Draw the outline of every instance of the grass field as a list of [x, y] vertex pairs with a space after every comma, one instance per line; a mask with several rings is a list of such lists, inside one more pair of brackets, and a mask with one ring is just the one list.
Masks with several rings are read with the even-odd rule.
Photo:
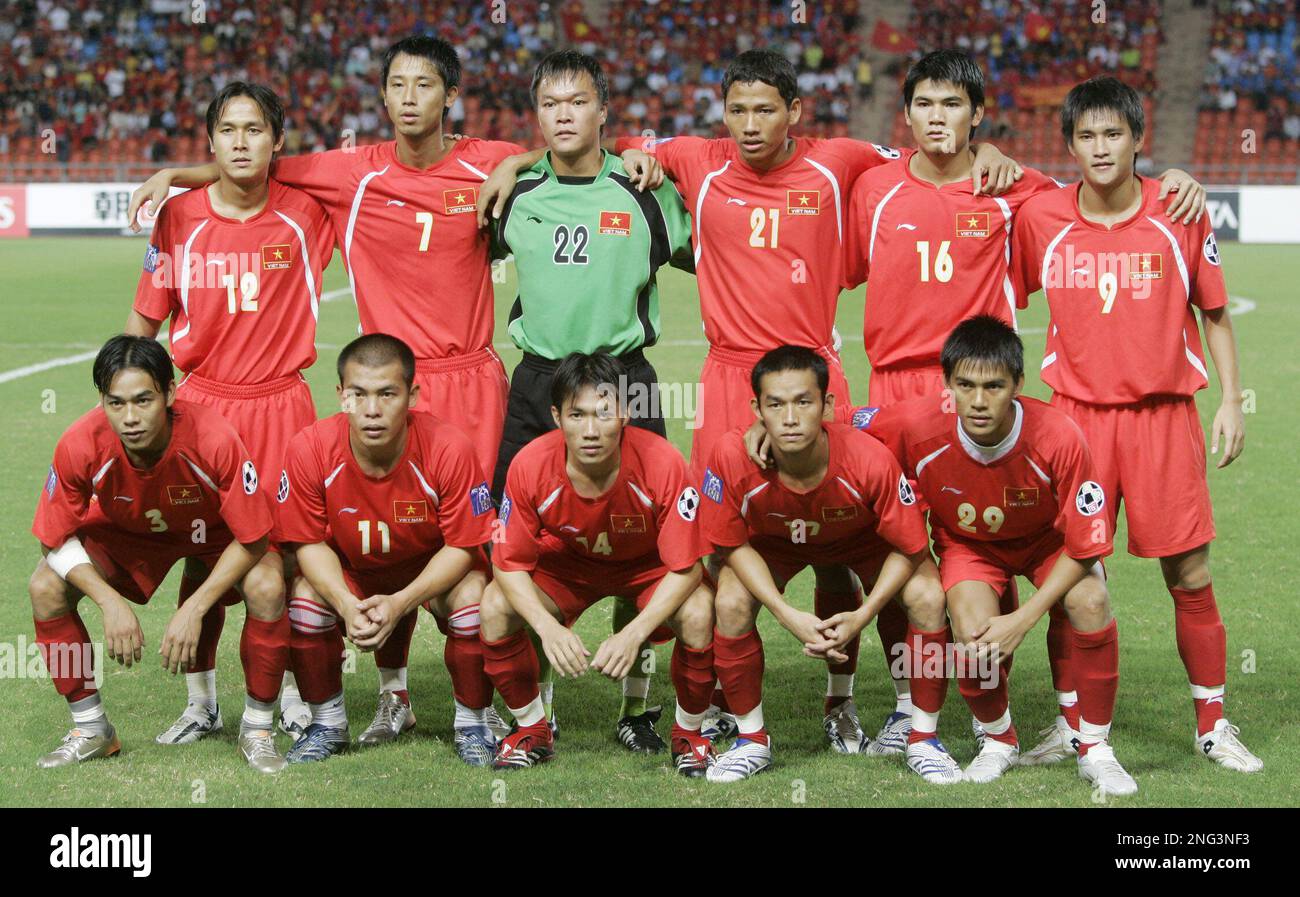
[[[594, 675], [556, 684], [556, 703], [563, 728], [555, 763], [510, 777], [462, 766], [451, 748], [451, 696], [437, 628], [422, 621], [412, 650], [411, 693], [421, 723], [402, 743], [264, 777], [247, 769], [237, 755], [234, 737], [243, 696], [237, 641], [244, 611], [232, 607], [219, 655], [219, 694], [228, 726], [220, 735], [188, 747], [161, 747], [152, 740], [184, 707], [184, 685], [151, 662], [133, 669], [107, 668], [102, 694], [125, 746], [119, 758], [52, 772], [37, 771], [34, 760], [69, 728], [66, 707], [47, 681], [16, 677], [13, 667], [0, 667], [0, 806], [386, 806], [390, 805], [527, 806], [904, 806], [1092, 806], [1091, 793], [1070, 765], [1013, 771], [991, 786], [927, 787], [898, 760], [831, 755], [820, 726], [825, 668], [801, 655], [795, 642], [765, 615], [760, 625], [767, 647], [766, 711], [777, 760], [772, 772], [731, 788], [682, 780], [666, 758], [631, 756], [614, 739], [618, 686]], [[1107, 565], [1122, 639], [1122, 678], [1112, 742], [1142, 791], [1111, 806], [1247, 806], [1300, 804], [1300, 743], [1296, 738], [1300, 654], [1292, 628], [1300, 563], [1292, 539], [1299, 533], [1296, 442], [1300, 413], [1285, 389], [1300, 378], [1294, 338], [1300, 333], [1300, 259], [1290, 247], [1224, 245], [1224, 267], [1237, 304], [1244, 384], [1255, 396], [1244, 457], [1226, 470], [1210, 472], [1219, 537], [1212, 557], [1216, 590], [1228, 630], [1228, 715], [1266, 765], [1263, 774], [1248, 777], [1221, 770], [1195, 754], [1189, 692], [1174, 644], [1172, 606], [1155, 564], [1120, 553]], [[95, 401], [88, 359], [14, 376], [21, 369], [92, 352], [125, 321], [140, 268], [144, 241], [84, 237], [0, 241], [0, 393], [6, 431], [0, 501], [0, 650], [14, 651], [35, 639], [25, 584], [40, 552], [28, 528], [56, 438]], [[695, 286], [687, 275], [667, 270], [662, 281], [664, 340], [648, 353], [664, 382], [695, 382], [704, 354]], [[1018, 729], [1026, 742], [1055, 715], [1043, 638], [1044, 622], [1018, 653], [1011, 700]], [[322, 414], [332, 412], [334, 354], [356, 331], [356, 307], [345, 292], [321, 307], [321, 359], [308, 374]], [[875, 637], [864, 639], [856, 696], [865, 727], [872, 735], [894, 702]], [[857, 395], [864, 398], [868, 370], [861, 343], [862, 295], [845, 294], [839, 317], [845, 365]], [[372, 715], [378, 678], [372, 661], [363, 655], [344, 680], [354, 736]], [[963, 766], [975, 752], [965, 705], [952, 687], [940, 734]], [[151, 659], [175, 601], [176, 572], [149, 606], [139, 611]], [[1041, 301], [1021, 319], [1030, 360], [1040, 360], [1046, 316]], [[577, 629], [591, 649], [610, 631], [608, 602], [582, 618]], [[667, 647], [661, 648], [651, 698], [672, 713]], [[811, 606], [811, 578], [805, 573], [790, 588], [795, 603]], [[326, 290], [346, 288], [346, 274], [337, 258], [326, 275]], [[509, 282], [497, 287], [499, 326], [514, 294]], [[1214, 385], [1199, 401], [1206, 426], [1219, 398]], [[103, 635], [98, 612], [88, 603], [82, 608], [93, 638]], [[680, 420], [669, 422], [670, 436], [685, 450], [689, 435]], [[498, 327], [498, 343], [509, 367], [519, 358]], [[1033, 372], [1027, 392], [1047, 397]]]

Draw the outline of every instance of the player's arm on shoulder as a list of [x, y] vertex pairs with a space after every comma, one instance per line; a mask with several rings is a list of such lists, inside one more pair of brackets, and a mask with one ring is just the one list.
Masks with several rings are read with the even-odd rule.
[[129, 226], [132, 232], [139, 233], [141, 229], [138, 219], [138, 214], [143, 206], [147, 214], [158, 214], [169, 194], [171, 187], [194, 188], [202, 187], [217, 180], [220, 174], [215, 161], [201, 165], [182, 168], [164, 168], [154, 174], [132, 193], [127, 212]]
[[1158, 201], [1164, 201], [1171, 192], [1175, 194], [1166, 208], [1165, 213], [1170, 220], [1176, 222], [1181, 218], [1184, 225], [1200, 221], [1205, 209], [1207, 193], [1203, 185], [1182, 169], [1170, 168], [1160, 175], [1161, 187], [1158, 196]]
[[971, 144], [974, 151], [974, 162], [972, 172], [973, 195], [983, 194], [997, 196], [1009, 191], [1024, 175], [1024, 170], [1018, 162], [1006, 156], [993, 144], [986, 142]]
[[477, 222], [480, 228], [488, 226], [491, 222], [499, 220], [507, 202], [512, 194], [521, 173], [538, 164], [544, 157], [547, 151], [546, 147], [542, 147], [506, 157], [495, 166], [487, 179], [478, 190], [476, 205]]

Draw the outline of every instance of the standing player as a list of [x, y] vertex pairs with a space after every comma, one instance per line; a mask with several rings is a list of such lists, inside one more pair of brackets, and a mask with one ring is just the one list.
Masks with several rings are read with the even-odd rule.
[[37, 641], [57, 691], [68, 701], [74, 725], [59, 747], [38, 760], [44, 769], [117, 754], [121, 745], [94, 684], [93, 647], [76, 605], [87, 596], [102, 610], [108, 654], [126, 667], [141, 659], [145, 638], [129, 603], [146, 604], [177, 561], [184, 560], [195, 588], [169, 621], [160, 650], [164, 668], [175, 673], [197, 663], [203, 615], [233, 589], [240, 590], [248, 612], [240, 644], [247, 692], [238, 748], [251, 767], [263, 772], [277, 772], [285, 765], [273, 742], [273, 709], [288, 657], [288, 623], [282, 592], [243, 590], [240, 586], [265, 552], [272, 525], [270, 506], [260, 488], [255, 465], [233, 428], [214, 410], [177, 399], [172, 368], [165, 349], [152, 339], [122, 334], [109, 340], [98, 353], [92, 369], [101, 404], [78, 419], [59, 441], [32, 528], [46, 554], [29, 581]]
[[[670, 740], [675, 767], [689, 778], [704, 775], [713, 761], [712, 747], [699, 731], [713, 686], [712, 593], [702, 579], [703, 546], [695, 522], [700, 500], [680, 453], [662, 437], [629, 424], [618, 386], [627, 369], [608, 353], [573, 354], [559, 364], [552, 378], [552, 416], [557, 429], [538, 437], [517, 454], [509, 470], [500, 513], [506, 532], [493, 551], [494, 578], [484, 594], [481, 612], [485, 667], [515, 718], [518, 728], [499, 744], [496, 768], [526, 768], [551, 758], [553, 739], [542, 708], [537, 651], [523, 629], [526, 624], [539, 636], [542, 651], [562, 676], [581, 676], [589, 666], [614, 680], [623, 679], [637, 660], [642, 642], [677, 637], [671, 667], [678, 703]], [[610, 594], [635, 602], [636, 618], [601, 644], [593, 657], [570, 627], [586, 609]]]
[[[781, 596], [786, 583], [809, 563], [846, 564], [871, 591], [859, 613], [868, 621], [900, 591], [928, 554], [928, 537], [913, 494], [896, 461], [886, 449], [848, 426], [824, 421], [833, 414], [834, 394], [828, 393], [829, 373], [825, 358], [810, 348], [783, 346], [764, 354], [752, 371], [753, 411], [759, 416], [771, 442], [775, 464], [762, 471], [749, 461], [740, 430], [726, 435], [712, 451], [703, 479], [705, 537], [726, 564], [719, 577], [716, 605], [715, 666], [728, 704], [738, 719], [739, 738], [708, 773], [711, 781], [730, 782], [748, 778], [771, 765], [771, 750], [762, 712], [763, 646], [755, 624], [758, 610], [764, 606], [803, 644], [819, 643], [822, 622], [816, 615], [790, 607]], [[943, 628], [943, 595], [937, 588], [916, 588], [905, 596], [914, 625], [929, 632]], [[842, 661], [856, 645], [846, 642], [831, 659]]]
[[[936, 396], [906, 400], [871, 414], [865, 428], [893, 451], [927, 503], [955, 641], [983, 652], [988, 674], [959, 662], [958, 688], [984, 731], [979, 753], [964, 773], [936, 738], [938, 717], [947, 685], [946, 676], [935, 693], [917, 697], [907, 751], [908, 765], [930, 783], [991, 782], [1016, 763], [1020, 750], [1009, 707], [1007, 676], [1000, 666], [1050, 607], [1064, 604], [1080, 696], [1079, 775], [1111, 795], [1134, 794], [1136, 787], [1107, 742], [1118, 684], [1118, 636], [1099, 559], [1111, 552], [1112, 524], [1101, 514], [1107, 495], [1097, 483], [1084, 435], [1064, 413], [1023, 395], [1023, 344], [1010, 326], [995, 316], [978, 316], [962, 322], [945, 341], [941, 355], [949, 400]], [[1030, 579], [1038, 590], [1029, 601], [1010, 613], [1001, 613], [999, 597], [1016, 574]], [[922, 656], [942, 650], [950, 635], [942, 626], [937, 632], [908, 632], [908, 642], [919, 639]], [[826, 622], [835, 632], [831, 645], [855, 636], [866, 621], [846, 615]]]
[[[904, 113], [918, 150], [905, 159], [871, 170], [852, 187], [846, 229], [845, 286], [852, 288], [867, 280], [863, 338], [871, 369], [868, 406], [879, 407], [913, 397], [939, 395], [945, 387], [939, 356], [944, 339], [960, 320], [987, 313], [1015, 326], [1015, 301], [1008, 266], [1012, 220], [1023, 202], [1037, 192], [1057, 190], [1058, 184], [1038, 171], [1026, 168], [1023, 179], [1002, 195], [982, 196], [972, 190], [972, 179], [978, 184], [978, 164], [970, 142], [984, 115], [984, 76], [978, 64], [962, 50], [941, 50], [927, 54], [910, 68], [903, 86]], [[1159, 194], [1178, 191], [1167, 212], [1171, 220], [1201, 214], [1205, 191], [1181, 171], [1169, 171]], [[877, 737], [877, 752], [900, 751], [907, 736], [911, 704], [903, 681], [895, 679], [899, 702]], [[877, 627], [886, 655], [903, 639], [906, 623], [897, 607], [885, 607]], [[1059, 687], [1068, 674], [1054, 666], [1062, 707], [1077, 716], [1072, 689]], [[1068, 623], [1059, 609], [1053, 616], [1048, 639], [1068, 641]], [[1013, 581], [1004, 600], [1004, 610], [1013, 609], [1017, 600]]]
[[[1214, 453], [1224, 443], [1219, 469], [1231, 463], [1243, 450], [1244, 430], [1237, 352], [1216, 241], [1208, 220], [1189, 225], [1161, 220], [1157, 184], [1135, 174], [1135, 160], [1143, 145], [1144, 114], [1136, 91], [1112, 78], [1096, 78], [1074, 87], [1062, 108], [1062, 134], [1083, 176], [1079, 186], [1043, 195], [1026, 204], [1017, 220], [1012, 255], [1020, 305], [1041, 287], [1052, 313], [1041, 377], [1054, 391], [1052, 402], [1080, 423], [1094, 455], [1099, 481], [1109, 499], [1105, 512], [1112, 527], [1121, 501], [1127, 505], [1130, 554], [1157, 558], [1174, 603], [1176, 643], [1192, 688], [1198, 753], [1231, 770], [1254, 773], [1264, 766], [1238, 739], [1239, 730], [1225, 719], [1226, 633], [1215, 599], [1207, 558], [1215, 532], [1206, 473], [1206, 452], [1194, 395], [1209, 382], [1193, 307], [1199, 308], [1223, 396], [1212, 427]], [[1055, 759], [1068, 756], [1070, 734], [1058, 720]]]
[[349, 743], [341, 677], [343, 629], [362, 650], [380, 649], [399, 624], [423, 604], [435, 614], [446, 636], [445, 657], [455, 696], [455, 748], [468, 764], [482, 767], [491, 761], [496, 744], [487, 719], [493, 688], [484, 673], [478, 630], [479, 598], [486, 580], [483, 546], [491, 538], [492, 508], [487, 486], [468, 440], [459, 430], [429, 415], [409, 413], [419, 397], [415, 356], [402, 341], [384, 334], [368, 334], [345, 346], [338, 359], [339, 395], [346, 410], [303, 430], [292, 442], [279, 490], [280, 515], [276, 537], [295, 546], [306, 586], [299, 585], [290, 603], [293, 651], [300, 690], [312, 709], [313, 722], [286, 755], [289, 762], [320, 761], [346, 749]]
[[[150, 240], [133, 307], [124, 330], [130, 334], [156, 338], [163, 320], [170, 318], [169, 343], [176, 365], [185, 375], [176, 392], [181, 399], [214, 408], [237, 429], [259, 472], [282, 470], [284, 450], [293, 435], [316, 420], [310, 389], [300, 372], [316, 361], [315, 338], [322, 273], [333, 252], [333, 235], [322, 208], [308, 196], [268, 178], [268, 170], [283, 141], [283, 109], [277, 96], [265, 87], [236, 81], [226, 85], [208, 106], [205, 126], [220, 175], [210, 186], [179, 195], [162, 207]], [[204, 617], [197, 662], [187, 669], [188, 702], [183, 714], [156, 739], [163, 744], [191, 743], [223, 726], [216, 700], [215, 661], [226, 610], [220, 601]], [[273, 547], [244, 579], [243, 591], [268, 606], [284, 604], [285, 566], [279, 550]], [[185, 602], [202, 580], [190, 574], [181, 580], [180, 601]]]

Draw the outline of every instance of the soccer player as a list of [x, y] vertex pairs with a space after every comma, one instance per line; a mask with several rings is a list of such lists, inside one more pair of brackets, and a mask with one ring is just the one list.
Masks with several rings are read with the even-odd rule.
[[[333, 234], [323, 210], [310, 196], [267, 178], [273, 155], [283, 143], [283, 107], [274, 93], [263, 86], [237, 81], [227, 84], [208, 105], [205, 125], [220, 176], [207, 187], [179, 195], [162, 207], [149, 243], [126, 333], [154, 338], [169, 317], [169, 349], [184, 377], [177, 388], [178, 398], [213, 408], [235, 427], [259, 471], [272, 476], [283, 467], [284, 450], [293, 435], [316, 420], [314, 402], [301, 370], [313, 365], [322, 273], [333, 253]], [[163, 744], [191, 743], [223, 726], [216, 698], [216, 651], [226, 612], [220, 601], [204, 617], [197, 661], [187, 669], [188, 702], [183, 714], [156, 739]], [[274, 545], [244, 579], [243, 591], [269, 607], [284, 604], [286, 571], [280, 551]], [[182, 577], [179, 600], [183, 603], [198, 587], [202, 579]]]
[[[661, 436], [630, 424], [618, 386], [627, 369], [609, 353], [574, 354], [557, 366], [551, 384], [553, 430], [532, 441], [517, 454], [509, 470], [500, 512], [505, 538], [493, 545], [493, 578], [481, 603], [481, 631], [486, 670], [515, 718], [517, 729], [500, 743], [494, 766], [501, 769], [530, 767], [553, 757], [553, 742], [539, 691], [537, 651], [523, 629], [527, 625], [539, 636], [542, 651], [561, 676], [580, 676], [590, 667], [615, 680], [623, 679], [637, 660], [642, 642], [676, 637], [671, 669], [678, 702], [669, 744], [677, 771], [689, 777], [704, 776], [713, 761], [712, 745], [699, 732], [714, 684], [712, 595], [699, 563], [705, 552], [696, 523], [700, 500], [681, 454]], [[593, 657], [570, 627], [586, 609], [610, 594], [632, 600], [639, 611], [633, 620], [602, 643]]]
[[[1098, 480], [1108, 497], [1105, 514], [1113, 527], [1121, 502], [1126, 505], [1130, 554], [1157, 558], [1174, 606], [1176, 643], [1190, 682], [1195, 713], [1197, 753], [1231, 770], [1255, 773], [1264, 764], [1239, 741], [1239, 730], [1225, 719], [1226, 633], [1216, 602], [1209, 567], [1209, 545], [1215, 535], [1206, 471], [1206, 450], [1193, 395], [1207, 386], [1207, 371], [1193, 307], [1199, 308], [1209, 350], [1222, 388], [1222, 400], [1212, 424], [1213, 452], [1224, 449], [1217, 466], [1223, 469], [1243, 451], [1244, 431], [1238, 358], [1218, 248], [1208, 219], [1189, 224], [1164, 220], [1159, 213], [1159, 186], [1134, 172], [1145, 131], [1141, 100], [1133, 89], [1112, 78], [1096, 78], [1074, 87], [1061, 110], [1062, 134], [1083, 178], [1077, 186], [1036, 197], [1022, 209], [1013, 234], [1013, 269], [1020, 306], [1042, 288], [1052, 315], [1041, 376], [1053, 390], [1052, 403], [1078, 421], [1094, 454]], [[1055, 751], [1048, 759], [1068, 757], [1070, 732], [1058, 719]]]
[[[1132, 794], [1138, 789], [1107, 743], [1118, 684], [1118, 638], [1100, 559], [1111, 552], [1112, 522], [1102, 513], [1108, 495], [1098, 483], [1083, 434], [1068, 415], [1023, 395], [1023, 345], [1013, 329], [998, 317], [983, 315], [961, 322], [946, 340], [940, 353], [950, 400], [936, 396], [906, 400], [865, 415], [864, 428], [892, 450], [926, 501], [955, 642], [975, 649], [984, 659], [964, 655], [956, 660], [959, 690], [984, 731], [979, 752], [964, 773], [936, 738], [938, 717], [947, 686], [946, 675], [932, 694], [916, 697], [907, 752], [908, 765], [930, 783], [991, 782], [1017, 762], [1018, 742], [1009, 707], [1007, 676], [1001, 665], [1049, 608], [1064, 604], [1080, 698], [1079, 775], [1111, 795]], [[1009, 579], [1018, 575], [1030, 579], [1038, 590], [1029, 601], [1008, 613], [999, 604]], [[908, 631], [908, 643], [924, 657], [942, 651], [951, 634], [944, 628], [929, 632]], [[832, 645], [854, 636], [866, 621], [846, 615], [825, 624], [836, 632]]]
[[[865, 173], [852, 187], [846, 223], [845, 286], [851, 288], [867, 281], [863, 338], [871, 369], [867, 406], [879, 407], [913, 397], [939, 395], [945, 387], [939, 356], [945, 338], [960, 321], [979, 314], [991, 314], [1015, 326], [1015, 302], [1008, 266], [1011, 222], [1024, 201], [1039, 192], [1058, 190], [1056, 181], [1029, 167], [1022, 179], [1000, 196], [984, 196], [971, 189], [980, 172], [970, 141], [984, 116], [984, 76], [978, 64], [962, 50], [941, 50], [927, 54], [910, 68], [903, 85], [904, 116], [916, 142], [916, 153]], [[1165, 173], [1159, 196], [1176, 191], [1167, 211], [1170, 221], [1201, 214], [1206, 192], [1186, 174], [1175, 170]], [[903, 681], [895, 679], [898, 703], [875, 740], [879, 753], [901, 750], [907, 734], [911, 704]], [[886, 655], [901, 641], [907, 624], [897, 606], [886, 606], [877, 627]], [[1054, 616], [1049, 638], [1067, 640], [1063, 615]], [[1076, 715], [1075, 697], [1059, 687], [1061, 707]], [[1003, 608], [1010, 611], [1018, 601], [1012, 581]], [[1054, 679], [1067, 676], [1054, 667]]]
[[[764, 354], [752, 371], [753, 407], [771, 441], [775, 465], [761, 470], [749, 461], [740, 430], [722, 437], [713, 450], [703, 476], [704, 536], [725, 563], [719, 578], [716, 600], [715, 665], [727, 702], [738, 721], [739, 737], [707, 774], [711, 781], [728, 782], [746, 779], [771, 765], [771, 747], [762, 711], [763, 645], [755, 624], [758, 610], [765, 606], [802, 644], [820, 643], [820, 618], [787, 605], [781, 594], [789, 579], [811, 563], [847, 565], [870, 591], [860, 612], [867, 621], [898, 594], [928, 553], [929, 540], [913, 494], [895, 459], [879, 444], [841, 423], [828, 422], [835, 401], [825, 358], [811, 348], [784, 346]], [[942, 629], [944, 614], [941, 590], [909, 591], [908, 612], [918, 629]], [[846, 641], [831, 658], [842, 662], [853, 646]]]
[[324, 760], [347, 749], [349, 740], [342, 685], [343, 631], [363, 651], [380, 648], [400, 624], [422, 604], [434, 614], [446, 636], [445, 657], [455, 696], [455, 747], [460, 758], [472, 766], [489, 764], [496, 745], [486, 717], [493, 689], [484, 672], [478, 631], [479, 601], [486, 578], [486, 560], [481, 548], [490, 538], [494, 516], [488, 488], [467, 436], [431, 415], [411, 413], [419, 397], [415, 355], [403, 341], [385, 334], [369, 334], [352, 341], [338, 356], [339, 391], [345, 411], [313, 424], [293, 438], [280, 484], [277, 538], [294, 546], [306, 584], [297, 586], [290, 602], [293, 653], [300, 691], [311, 707], [313, 722], [286, 755], [290, 763]]
[[198, 662], [202, 620], [207, 610], [232, 592], [242, 596], [248, 611], [240, 646], [247, 691], [238, 747], [249, 765], [262, 772], [277, 772], [285, 766], [272, 741], [274, 703], [288, 659], [289, 626], [282, 591], [242, 589], [240, 583], [253, 571], [266, 549], [273, 518], [254, 463], [233, 427], [211, 408], [177, 399], [173, 370], [165, 349], [153, 339], [123, 334], [112, 338], [98, 351], [92, 375], [100, 396], [99, 405], [74, 422], [59, 441], [32, 527], [45, 555], [28, 582], [38, 644], [57, 691], [67, 700], [74, 724], [59, 747], [38, 759], [42, 769], [118, 754], [121, 744], [94, 683], [93, 648], [77, 607], [86, 596], [102, 611], [108, 655], [127, 667], [141, 660], [145, 637], [129, 603], [146, 604], [177, 561], [184, 561], [193, 590], [169, 621], [160, 648], [163, 666], [173, 674]]

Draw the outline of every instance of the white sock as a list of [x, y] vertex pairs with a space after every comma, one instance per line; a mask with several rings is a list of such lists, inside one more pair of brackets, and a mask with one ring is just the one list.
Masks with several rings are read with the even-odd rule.
[[322, 703], [313, 703], [309, 705], [313, 716], [313, 722], [328, 727], [346, 729], [348, 725], [342, 691], [335, 696]]
[[930, 713], [914, 708], [910, 712], [913, 731], [927, 733], [936, 734], [939, 718], [939, 713]]
[[508, 708], [521, 729], [542, 722], [545, 718], [543, 703], [540, 695], [523, 708]]
[[1077, 703], [1078, 699], [1077, 692], [1073, 691], [1065, 692], [1056, 691], [1055, 694], [1058, 705], [1061, 709], [1072, 707]]
[[635, 677], [628, 675], [622, 681], [622, 694], [624, 698], [631, 698], [644, 700], [648, 698], [648, 694], [650, 689], [650, 678], [646, 677]]
[[1079, 737], [1080, 743], [1086, 745], [1093, 745], [1098, 744], [1107, 740], [1110, 729], [1110, 724], [1102, 725], [1094, 725], [1081, 718], [1080, 720]]
[[995, 736], [1005, 734], [1011, 726], [1011, 716], [1009, 708], [996, 720], [991, 722], [980, 721], [981, 726], [984, 730], [986, 734]]
[[273, 702], [260, 702], [245, 694], [245, 705], [241, 722], [241, 730], [271, 730], [273, 723], [275, 706]]
[[854, 689], [854, 674], [841, 674], [827, 673], [827, 697], [835, 697], [852, 698]]
[[487, 725], [487, 708], [470, 708], [453, 699], [455, 713], [453, 727], [457, 729]]
[[705, 713], [692, 714], [684, 711], [679, 702], [676, 707], [675, 716], [676, 724], [682, 728], [694, 732], [700, 729]]
[[303, 703], [296, 681], [296, 679], [292, 671], [286, 671], [283, 677], [280, 699], [280, 706], [281, 710], [286, 710], [298, 704]]
[[217, 706], [216, 693], [216, 668], [206, 671], [185, 673], [188, 696], [188, 703], [204, 707], [210, 712], [215, 712]]
[[761, 701], [754, 709], [744, 714], [736, 714], [739, 735], [752, 734], [764, 730], [765, 726]]
[[380, 680], [379, 689], [380, 693], [402, 691], [407, 691], [407, 667], [395, 668], [378, 667]]
[[904, 689], [900, 691], [896, 691], [896, 703], [895, 712], [905, 714], [911, 716], [915, 716], [917, 712], [912, 702], [910, 694], [910, 687], [905, 684]]
[[551, 705], [553, 702], [553, 682], [544, 682], [539, 684], [539, 695], [544, 705]]
[[77, 702], [70, 703], [69, 707], [74, 727], [78, 727], [96, 730], [106, 730], [108, 725], [106, 714], [100, 696], [97, 692]]

